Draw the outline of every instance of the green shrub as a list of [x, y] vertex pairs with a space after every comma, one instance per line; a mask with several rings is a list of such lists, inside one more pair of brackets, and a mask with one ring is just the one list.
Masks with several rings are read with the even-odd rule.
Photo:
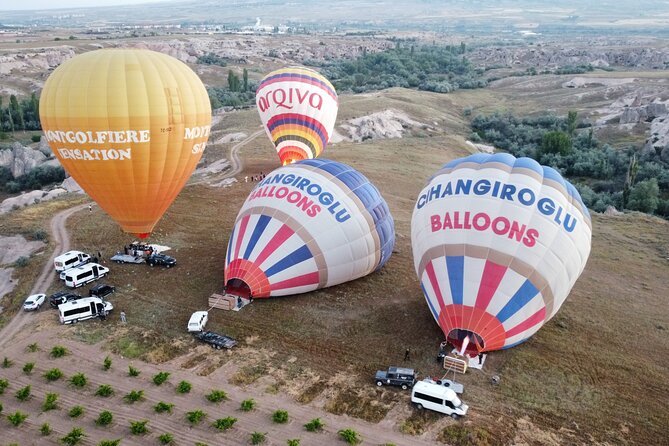
[[9, 385], [9, 383], [7, 379], [0, 379], [0, 395], [4, 393], [4, 391]]
[[18, 267], [22, 268], [27, 266], [29, 262], [29, 258], [25, 256], [21, 256], [15, 261], [13, 265], [16, 267]]
[[256, 445], [260, 444], [265, 442], [266, 438], [266, 433], [262, 433], [256, 431], [251, 433], [251, 444]]
[[159, 401], [154, 407], [155, 412], [160, 413], [166, 412], [171, 413], [174, 406], [174, 404], [170, 403], [166, 403], [162, 401]]
[[349, 444], [357, 444], [361, 442], [362, 441], [359, 436], [359, 434], [355, 431], [349, 428], [345, 429], [342, 429], [338, 431], [338, 433], [342, 440], [343, 440]]
[[111, 360], [110, 356], [106, 356], [103, 361], [103, 369], [106, 370], [106, 371], [110, 369], [112, 365], [112, 358]]
[[226, 392], [222, 390], [212, 390], [206, 397], [207, 400], [214, 403], [217, 403], [228, 398]]
[[101, 384], [98, 388], [95, 393], [96, 396], [107, 397], [108, 397], [114, 394], [114, 391], [111, 385], [105, 384]]
[[63, 377], [63, 373], [60, 369], [56, 368], [52, 369], [51, 369], [44, 374], [44, 377], [49, 381], [55, 381]]
[[155, 385], [160, 385], [164, 383], [169, 378], [170, 374], [169, 372], [160, 372], [153, 377], [153, 381]]
[[191, 424], [192, 425], [199, 424], [202, 420], [202, 419], [206, 417], [206, 413], [199, 409], [194, 411], [190, 411], [186, 413], [186, 418]]
[[161, 434], [158, 438], [161, 444], [167, 445], [173, 443], [174, 439], [173, 435], [169, 433], [163, 433], [165, 434]]
[[112, 423], [113, 419], [113, 414], [109, 411], [104, 411], [100, 413], [98, 417], [95, 421], [96, 424], [100, 426], [106, 426]]
[[83, 429], [79, 428], [73, 428], [66, 436], [61, 438], [60, 441], [61, 442], [71, 446], [78, 444], [85, 435]]
[[287, 442], [287, 446], [299, 446], [300, 444], [300, 439], [288, 439]]
[[141, 372], [137, 369], [130, 365], [129, 364], [129, 368], [128, 375], [132, 377], [136, 377], [140, 375]]
[[98, 444], [97, 446], [119, 446], [121, 439], [117, 439], [113, 440], [101, 440]]
[[132, 390], [131, 392], [124, 396], [124, 400], [128, 403], [133, 403], [144, 399], [144, 391], [142, 390]]
[[72, 407], [68, 413], [68, 415], [72, 418], [77, 418], [84, 414], [84, 408], [78, 405], [73, 407]]
[[87, 383], [87, 377], [82, 373], [77, 373], [71, 377], [70, 382], [73, 385], [77, 387], [84, 387]]
[[247, 399], [243, 401], [242, 400], [240, 407], [241, 411], [252, 411], [255, 407], [256, 403], [254, 399]]
[[57, 407], [58, 394], [56, 393], [47, 393], [45, 399], [45, 400], [42, 406], [43, 411], [47, 411], [56, 409]]
[[37, 343], [32, 343], [27, 346], [27, 350], [30, 352], [36, 352], [40, 349], [39, 348]]
[[50, 356], [54, 358], [59, 358], [64, 356], [68, 354], [68, 350], [64, 347], [59, 345], [56, 345], [51, 349]]
[[186, 381], [182, 381], [177, 385], [176, 390], [177, 392], [183, 394], [188, 393], [191, 391], [192, 387], [191, 383], [190, 383]]
[[23, 369], [22, 369], [25, 374], [31, 374], [35, 364], [33, 362], [29, 362], [25, 364], [24, 363]]
[[205, 443], [201, 442], [197, 442], [196, 441], [195, 446], [209, 446]]
[[19, 411], [16, 411], [15, 413], [7, 415], [7, 418], [12, 425], [16, 427], [20, 425], [27, 419], [28, 415]]
[[233, 426], [237, 421], [237, 419], [229, 416], [224, 418], [215, 420], [212, 426], [217, 429], [223, 431], [227, 430], [233, 427]]
[[50, 435], [52, 432], [52, 430], [49, 424], [50, 423], [43, 423], [40, 427], [40, 431], [41, 435], [46, 436]]
[[148, 424], [148, 420], [144, 420], [142, 421], [131, 421], [130, 424], [130, 432], [134, 435], [140, 435], [148, 433], [148, 429], [146, 425]]
[[13, 365], [13, 361], [12, 361], [7, 357], [5, 356], [2, 363], [2, 368], [8, 368], [12, 366]]
[[322, 431], [325, 425], [320, 418], [314, 418], [306, 424], [304, 426], [307, 431], [312, 432], [318, 432]]
[[272, 419], [274, 423], [283, 424], [287, 423], [289, 418], [288, 413], [286, 410], [276, 410], [272, 415]]
[[18, 390], [15, 395], [17, 399], [21, 401], [25, 401], [30, 398], [31, 394], [31, 385], [28, 385]]

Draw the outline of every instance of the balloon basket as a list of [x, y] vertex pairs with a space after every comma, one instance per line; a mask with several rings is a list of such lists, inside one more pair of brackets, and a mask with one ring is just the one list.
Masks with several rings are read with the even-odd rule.
[[449, 372], [451, 371], [463, 374], [467, 371], [469, 365], [469, 361], [465, 358], [458, 355], [449, 355], [444, 357], [443, 362], [443, 366], [446, 371]]
[[214, 293], [209, 297], [208, 302], [210, 309], [214, 308], [231, 311], [239, 311], [247, 305], [251, 303], [250, 299], [237, 296], [229, 294], [222, 294]]

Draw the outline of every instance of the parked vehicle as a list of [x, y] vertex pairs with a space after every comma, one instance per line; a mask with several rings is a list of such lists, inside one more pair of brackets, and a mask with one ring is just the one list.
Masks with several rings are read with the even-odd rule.
[[60, 305], [66, 302], [82, 298], [82, 296], [74, 293], [68, 290], [64, 290], [55, 293], [49, 296], [49, 303], [51, 307], [56, 308]]
[[146, 259], [142, 256], [138, 255], [126, 254], [120, 253], [122, 252], [118, 252], [110, 258], [110, 260], [120, 264], [127, 263], [134, 263], [136, 264], [145, 263]]
[[468, 410], [468, 406], [461, 401], [453, 390], [441, 385], [424, 381], [419, 381], [414, 386], [412, 390], [411, 399], [418, 409], [428, 409], [448, 415], [455, 419], [466, 414]]
[[94, 296], [96, 297], [103, 298], [115, 292], [115, 287], [111, 285], [100, 283], [90, 288], [89, 293], [90, 296]]
[[111, 302], [105, 301], [97, 297], [86, 297], [59, 305], [58, 309], [60, 322], [63, 324], [68, 324], [75, 323], [82, 320], [90, 319], [96, 317], [106, 317], [109, 312], [113, 310], [113, 306]]
[[96, 280], [107, 275], [109, 273], [109, 269], [96, 263], [89, 263], [82, 266], [68, 270], [65, 279], [65, 285], [69, 287], [76, 288]]
[[191, 316], [188, 323], [187, 328], [187, 332], [199, 332], [203, 331], [206, 324], [208, 320], [208, 311], [195, 311]]
[[46, 299], [46, 294], [35, 294], [27, 297], [23, 305], [23, 309], [26, 311], [34, 311], [39, 309]]
[[93, 259], [91, 256], [81, 251], [72, 250], [57, 256], [54, 260], [54, 265], [56, 272], [60, 272], [72, 268], [91, 262]]
[[412, 368], [389, 367], [387, 371], [377, 371], [375, 377], [376, 386], [389, 385], [399, 386], [404, 390], [405, 390], [413, 386], [416, 381], [416, 373]]
[[174, 257], [168, 256], [164, 254], [158, 253], [153, 253], [147, 257], [146, 262], [151, 266], [159, 265], [168, 268], [172, 267], [172, 266], [176, 265], [176, 260]]
[[229, 349], [237, 345], [237, 341], [234, 339], [228, 336], [209, 331], [203, 331], [195, 334], [196, 337], [202, 341], [212, 346], [212, 348], [219, 349], [224, 348]]

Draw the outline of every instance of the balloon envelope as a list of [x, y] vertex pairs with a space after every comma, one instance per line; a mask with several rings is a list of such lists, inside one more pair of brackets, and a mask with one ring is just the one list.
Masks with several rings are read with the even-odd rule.
[[361, 174], [348, 165], [324, 159], [300, 161], [277, 169], [266, 176], [250, 194], [240, 210], [227, 247], [225, 274], [227, 292], [243, 296], [266, 297], [302, 293], [338, 284], [364, 276], [382, 267], [391, 256], [395, 237], [393, 220], [386, 203], [376, 188]]
[[412, 215], [411, 232], [415, 268], [430, 310], [448, 340], [458, 348], [468, 343], [465, 350], [469, 354], [510, 347], [526, 340], [557, 312], [584, 268], [590, 251], [591, 235], [591, 220], [587, 209], [575, 188], [554, 170], [528, 158], [515, 158], [508, 154], [478, 154], [449, 162], [433, 176], [420, 194]]
[[271, 72], [262, 79], [256, 91], [256, 105], [268, 136], [275, 146], [283, 166], [299, 160], [314, 158], [320, 155], [331, 137], [338, 110], [338, 99], [335, 89], [327, 79], [313, 70], [300, 67], [291, 67]]
[[211, 121], [211, 109], [207, 92], [197, 75], [183, 63], [167, 55], [143, 49], [103, 49], [79, 55], [59, 66], [47, 79], [40, 98], [40, 117], [46, 140], [65, 169], [77, 182], [125, 231], [142, 236], [147, 236], [183, 187], [200, 159], [208, 138]]

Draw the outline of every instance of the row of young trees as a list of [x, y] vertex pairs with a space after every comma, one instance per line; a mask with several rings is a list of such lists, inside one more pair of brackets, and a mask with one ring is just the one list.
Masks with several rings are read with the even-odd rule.
[[669, 165], [654, 151], [641, 153], [636, 148], [614, 149], [611, 145], [599, 143], [591, 127], [577, 132], [577, 112], [569, 112], [567, 117], [548, 115], [521, 118], [508, 114], [479, 115], [472, 120], [471, 125], [474, 132], [470, 137], [474, 140], [483, 140], [518, 157], [527, 156], [535, 159], [542, 164], [553, 167], [572, 181], [579, 191], [586, 205], [597, 212], [603, 212], [609, 206], [654, 214], [669, 218]]
[[10, 132], [28, 130], [41, 130], [39, 115], [39, 101], [34, 91], [29, 98], [25, 98], [19, 101], [15, 95], [10, 95], [9, 102], [6, 107], [3, 103], [4, 98], [0, 95], [0, 132]]
[[228, 71], [227, 82], [227, 87], [211, 87], [207, 88], [212, 108], [214, 109], [226, 106], [237, 107], [249, 106], [254, 104], [257, 85], [255, 82], [249, 80], [248, 75], [248, 71], [244, 67], [241, 78], [238, 74], [231, 70]]

